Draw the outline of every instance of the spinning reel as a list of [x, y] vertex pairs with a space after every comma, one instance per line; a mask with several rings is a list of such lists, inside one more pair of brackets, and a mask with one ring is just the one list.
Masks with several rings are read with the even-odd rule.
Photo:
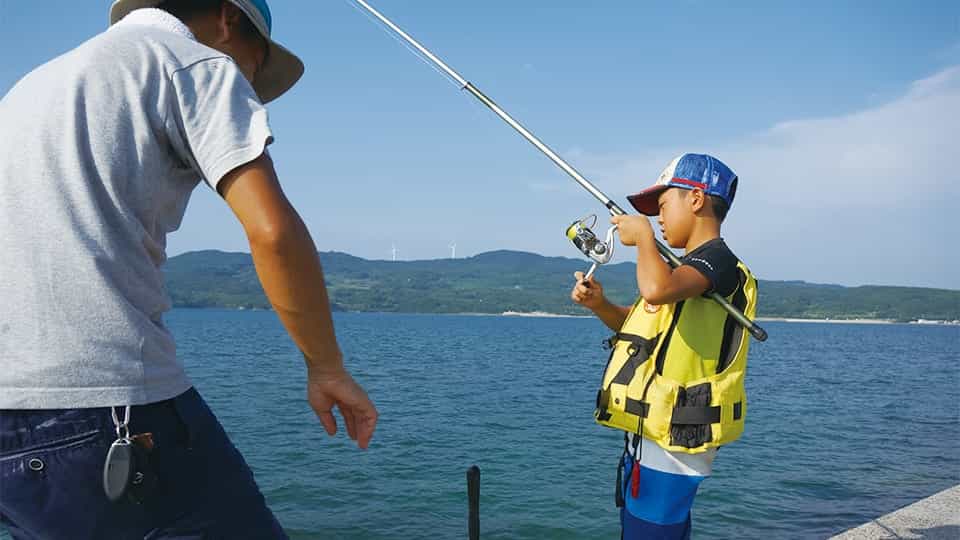
[[612, 226], [607, 232], [604, 240], [600, 240], [592, 230], [597, 221], [597, 216], [593, 214], [580, 219], [572, 223], [566, 230], [566, 235], [582, 253], [594, 262], [584, 277], [583, 281], [586, 285], [598, 266], [607, 263], [612, 259], [614, 252], [614, 234], [617, 229], [616, 225]]

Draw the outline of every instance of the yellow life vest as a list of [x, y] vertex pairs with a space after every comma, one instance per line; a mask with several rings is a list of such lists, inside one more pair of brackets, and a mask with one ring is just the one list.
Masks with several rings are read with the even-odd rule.
[[[736, 440], [743, 431], [746, 412], [744, 381], [750, 335], [719, 304], [706, 297], [699, 296], [668, 305], [654, 306], [641, 299], [634, 305], [619, 332], [608, 340], [611, 352], [597, 399], [596, 419], [600, 424], [643, 435], [667, 450], [689, 453], [698, 453]], [[756, 316], [757, 282], [744, 264], [738, 263], [739, 287], [726, 299], [751, 319]]]

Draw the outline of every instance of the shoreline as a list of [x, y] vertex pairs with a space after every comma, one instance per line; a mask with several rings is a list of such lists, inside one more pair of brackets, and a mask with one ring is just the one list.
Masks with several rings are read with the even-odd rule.
[[593, 315], [582, 315], [562, 314], [539, 311], [526, 312], [510, 311], [504, 311], [498, 315], [500, 316], [515, 317], [528, 317], [551, 318], [593, 318]]
[[852, 318], [854, 319], [833, 319], [829, 318], [817, 319], [782, 317], [757, 317], [755, 321], [766, 322], [814, 323], [845, 324], [898, 324], [917, 325], [940, 326], [960, 326], [960, 321], [954, 320], [932, 320], [922, 319], [911, 321], [898, 321], [886, 319]]
[[[856, 318], [847, 319], [835, 318], [764, 317], [758, 317], [754, 320], [761, 322], [814, 323], [843, 324], [895, 324], [937, 326], [960, 326], [960, 320], [944, 320], [922, 319], [907, 321], [899, 321], [888, 319]], [[527, 312], [510, 310], [501, 312], [446, 312], [442, 313], [432, 312], [400, 312], [336, 310], [332, 313], [382, 313], [426, 315], [484, 316], [545, 318], [593, 318], [593, 315], [581, 315], [536, 311]], [[174, 306], [172, 310], [212, 310], [261, 312], [274, 310], [269, 308], [257, 307], [201, 306]]]
[[911, 324], [909, 323], [899, 323], [895, 321], [886, 319], [869, 319], [865, 318], [845, 319], [820, 318], [816, 319], [785, 317], [758, 317], [754, 320], [764, 322], [779, 322], [802, 323], [819, 323], [842, 324]]

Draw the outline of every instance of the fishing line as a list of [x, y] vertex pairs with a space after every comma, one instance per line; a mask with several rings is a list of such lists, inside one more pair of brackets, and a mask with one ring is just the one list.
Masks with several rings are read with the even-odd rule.
[[441, 69], [427, 57], [427, 55], [411, 45], [405, 40], [399, 36], [397, 32], [391, 30], [387, 23], [376, 17], [371, 13], [360, 6], [353, 0], [343, 0], [347, 3], [355, 10], [361, 13], [378, 28], [392, 39], [400, 44], [430, 68], [440, 74], [449, 82], [460, 90], [464, 90], [465, 84], [461, 84], [447, 73]]

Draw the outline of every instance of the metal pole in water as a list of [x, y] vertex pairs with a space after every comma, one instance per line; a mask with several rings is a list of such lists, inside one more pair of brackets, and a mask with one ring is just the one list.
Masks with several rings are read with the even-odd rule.
[[469, 540], [479, 540], [479, 501], [480, 479], [480, 469], [475, 465], [469, 468], [466, 473], [467, 479], [468, 503], [469, 506], [468, 519]]

